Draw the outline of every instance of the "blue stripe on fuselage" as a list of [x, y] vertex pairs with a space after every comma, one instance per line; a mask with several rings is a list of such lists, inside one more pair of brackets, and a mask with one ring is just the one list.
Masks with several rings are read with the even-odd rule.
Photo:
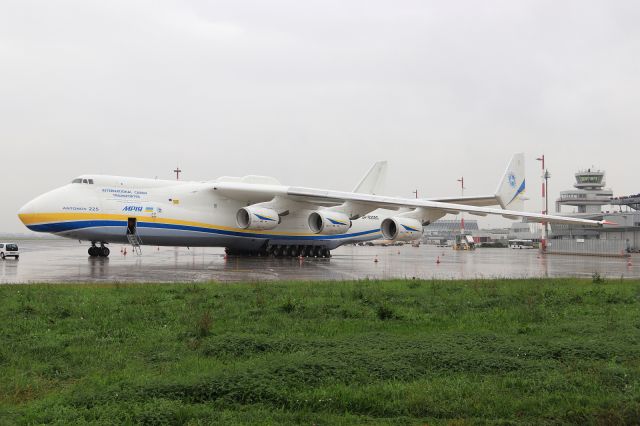
[[[160, 223], [137, 222], [138, 228], [161, 229], [167, 229], [183, 231], [199, 232], [213, 234], [243, 237], [286, 240], [329, 240], [358, 237], [375, 233], [380, 232], [380, 228], [348, 234], [328, 235], [301, 236], [266, 234], [257, 234], [246, 232], [241, 232], [192, 226], [184, 225]], [[55, 233], [98, 227], [127, 227], [127, 221], [95, 220], [88, 220], [86, 221], [78, 221], [60, 222], [37, 225], [29, 225], [28, 228], [33, 231]]]

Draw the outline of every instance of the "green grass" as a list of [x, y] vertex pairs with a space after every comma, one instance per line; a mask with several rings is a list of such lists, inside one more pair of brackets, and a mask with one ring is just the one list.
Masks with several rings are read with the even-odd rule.
[[600, 283], [571, 279], [529, 280], [304, 282], [236, 284], [99, 285], [0, 285], [0, 424], [80, 423], [119, 424], [338, 424], [638, 424], [640, 420], [640, 281], [608, 281]]

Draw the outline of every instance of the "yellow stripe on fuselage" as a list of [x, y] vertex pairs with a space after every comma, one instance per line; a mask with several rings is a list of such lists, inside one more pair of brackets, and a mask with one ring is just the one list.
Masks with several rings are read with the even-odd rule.
[[46, 223], [70, 221], [83, 220], [120, 220], [125, 219], [130, 216], [115, 214], [87, 213], [27, 213], [18, 215], [21, 221], [26, 225], [42, 224]]
[[117, 220], [126, 221], [128, 218], [135, 217], [138, 222], [169, 224], [199, 227], [204, 228], [230, 231], [243, 233], [291, 236], [313, 236], [318, 234], [308, 233], [302, 233], [280, 232], [268, 230], [250, 230], [233, 227], [215, 225], [201, 222], [189, 221], [167, 218], [155, 218], [147, 216], [142, 216], [115, 214], [93, 213], [27, 213], [19, 215], [20, 220], [26, 225], [38, 225], [51, 223], [88, 220]]

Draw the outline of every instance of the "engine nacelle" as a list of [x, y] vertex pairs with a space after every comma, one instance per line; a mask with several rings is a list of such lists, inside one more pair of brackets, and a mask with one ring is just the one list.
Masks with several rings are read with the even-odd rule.
[[311, 213], [308, 218], [308, 226], [313, 233], [325, 235], [334, 235], [343, 233], [349, 230], [351, 226], [351, 219], [345, 214], [332, 211], [327, 211], [319, 210]]
[[238, 209], [236, 216], [236, 221], [239, 228], [257, 230], [270, 230], [275, 228], [280, 222], [278, 213], [274, 210], [266, 208], [253, 206], [249, 206]]
[[419, 239], [422, 237], [423, 229], [422, 223], [418, 220], [409, 218], [399, 217], [392, 217], [383, 220], [381, 224], [381, 231], [384, 238], [389, 240], [400, 241], [410, 241]]

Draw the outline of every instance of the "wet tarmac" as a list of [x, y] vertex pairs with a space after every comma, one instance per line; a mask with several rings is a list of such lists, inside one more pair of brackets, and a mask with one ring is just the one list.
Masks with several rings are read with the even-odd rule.
[[20, 241], [21, 256], [19, 260], [8, 259], [0, 262], [0, 283], [61, 282], [175, 282], [210, 281], [232, 282], [237, 281], [296, 280], [342, 280], [403, 278], [442, 279], [465, 278], [584, 277], [590, 277], [595, 273], [611, 278], [640, 278], [640, 256], [634, 255], [631, 267], [624, 258], [553, 255], [539, 255], [537, 250], [479, 249], [473, 252], [455, 252], [450, 249], [431, 246], [411, 247], [361, 247], [347, 246], [334, 250], [332, 259], [292, 259], [224, 257], [223, 248], [207, 248], [142, 247], [142, 256], [133, 255], [129, 246], [125, 257], [120, 251], [125, 246], [111, 245], [111, 256], [107, 258], [90, 258], [87, 254], [88, 244], [70, 240]]

